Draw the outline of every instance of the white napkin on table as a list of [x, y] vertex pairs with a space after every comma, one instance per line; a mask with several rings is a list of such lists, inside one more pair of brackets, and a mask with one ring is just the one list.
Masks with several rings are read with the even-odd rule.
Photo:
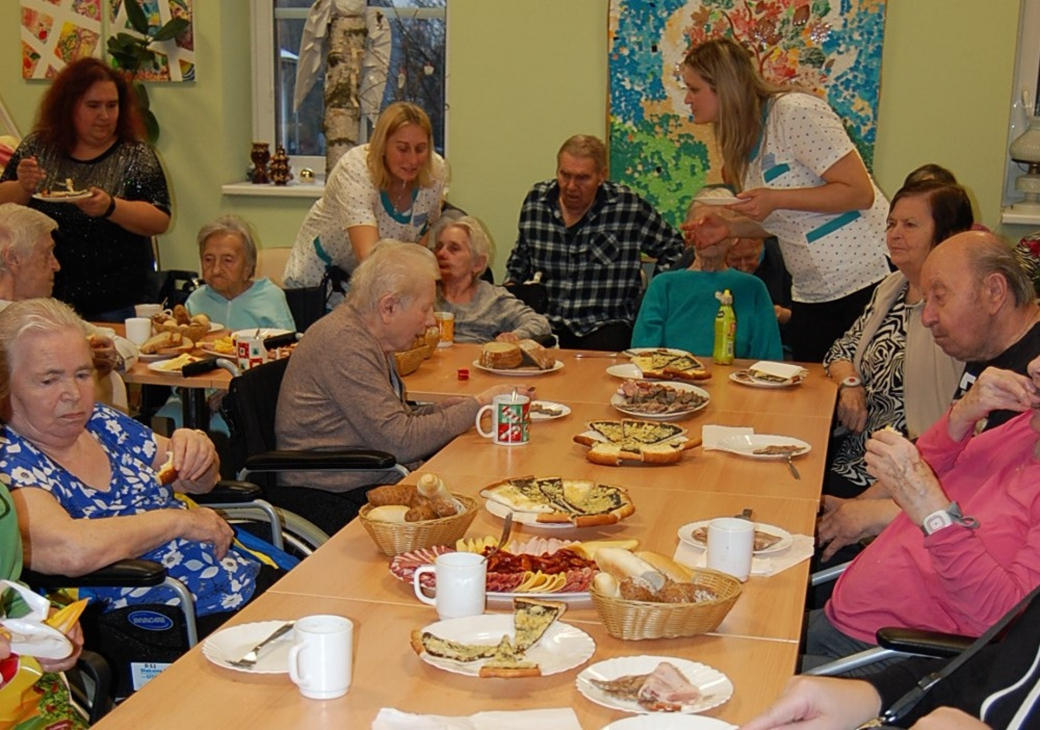
[[800, 366], [782, 362], [768, 361], [759, 361], [750, 366], [750, 370], [789, 380], [796, 377], [804, 377], [808, 375], [808, 371], [804, 368]]
[[372, 730], [544, 730], [549, 727], [558, 730], [582, 730], [573, 709], [568, 707], [517, 711], [490, 711], [482, 712], [466, 717], [453, 717], [430, 715], [422, 715], [407, 713], [391, 708], [381, 708], [372, 725]]
[[[753, 557], [752, 562], [751, 574], [756, 576], [768, 577], [779, 573], [810, 558], [814, 552], [814, 542], [812, 537], [804, 535], [794, 534], [792, 545], [782, 552]], [[705, 568], [707, 551], [696, 547], [680, 540], [673, 557], [675, 561], [687, 566], [695, 568]]]
[[721, 449], [720, 444], [726, 439], [739, 436], [750, 436], [754, 435], [754, 429], [751, 427], [731, 427], [707, 424], [702, 427], [702, 449], [706, 451]]

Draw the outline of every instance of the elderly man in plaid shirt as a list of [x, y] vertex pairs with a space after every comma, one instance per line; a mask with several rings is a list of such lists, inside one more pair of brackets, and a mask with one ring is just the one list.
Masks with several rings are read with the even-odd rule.
[[658, 269], [668, 268], [684, 251], [683, 237], [645, 200], [624, 186], [606, 180], [606, 151], [603, 142], [594, 136], [580, 135], [569, 138], [558, 151], [556, 179], [536, 184], [525, 198], [520, 214], [518, 239], [508, 261], [506, 285], [524, 283], [540, 272], [549, 299], [546, 314], [562, 347], [601, 350], [622, 350], [628, 348], [641, 292], [641, 251], [657, 259]]

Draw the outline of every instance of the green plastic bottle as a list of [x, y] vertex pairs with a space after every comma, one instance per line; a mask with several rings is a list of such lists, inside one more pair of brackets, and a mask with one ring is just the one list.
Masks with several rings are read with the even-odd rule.
[[732, 305], [733, 299], [730, 290], [726, 289], [723, 293], [716, 292], [715, 296], [721, 302], [715, 320], [713, 361], [718, 364], [728, 365], [732, 363], [734, 359], [736, 332], [737, 325], [736, 318]]

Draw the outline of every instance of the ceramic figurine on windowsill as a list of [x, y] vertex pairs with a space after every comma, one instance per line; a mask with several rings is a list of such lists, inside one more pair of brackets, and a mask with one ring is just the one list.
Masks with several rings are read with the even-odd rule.
[[250, 157], [254, 165], [251, 174], [251, 182], [254, 184], [269, 184], [271, 180], [268, 170], [268, 163], [271, 157], [268, 143], [258, 142], [253, 142], [252, 151]]
[[284, 148], [282, 145], [278, 145], [275, 154], [270, 163], [270, 170], [271, 178], [275, 185], [286, 185], [293, 177], [288, 157]]

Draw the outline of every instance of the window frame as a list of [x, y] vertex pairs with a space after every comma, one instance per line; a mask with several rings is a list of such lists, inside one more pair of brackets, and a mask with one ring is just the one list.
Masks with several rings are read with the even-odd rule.
[[[251, 0], [252, 64], [252, 128], [254, 141], [270, 140], [273, 146], [276, 140], [275, 61], [275, 51], [274, 0]], [[290, 163], [293, 169], [312, 168], [318, 183], [324, 183], [326, 164], [326, 156], [289, 155]], [[450, 106], [447, 101], [449, 89], [447, 59], [445, 53], [444, 111], [445, 157], [447, 153]], [[414, 17], [443, 17], [447, 22], [447, 7], [443, 8], [416, 8], [407, 12]], [[380, 7], [391, 17], [401, 12], [397, 7]], [[359, 144], [367, 141], [366, 128], [362, 125]]]

